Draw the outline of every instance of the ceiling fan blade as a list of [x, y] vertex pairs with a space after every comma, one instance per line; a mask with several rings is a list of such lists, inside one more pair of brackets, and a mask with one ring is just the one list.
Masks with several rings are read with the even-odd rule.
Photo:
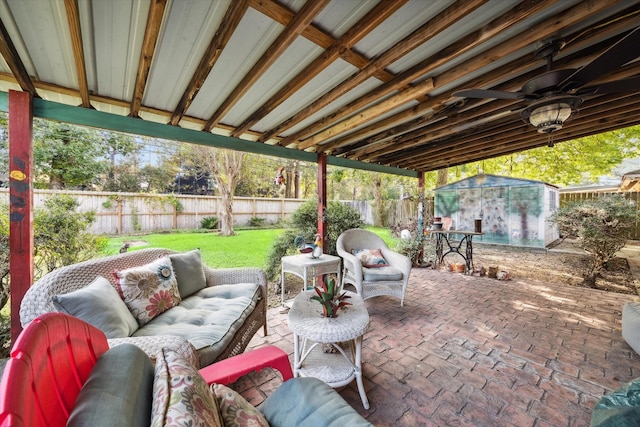
[[640, 91], [640, 75], [625, 79], [604, 83], [603, 84], [586, 87], [579, 89], [576, 94], [579, 96], [601, 94], [618, 93], [633, 92]]
[[592, 61], [576, 71], [557, 86], [563, 91], [569, 91], [577, 88], [606, 74], [618, 68], [628, 62], [640, 56], [640, 49], [637, 48], [640, 43], [640, 27], [637, 27], [623, 38], [609, 48], [599, 56]]
[[518, 92], [510, 92], [495, 90], [473, 89], [467, 89], [459, 91], [453, 93], [453, 96], [469, 98], [484, 98], [507, 99], [520, 99], [525, 97], [525, 94]]

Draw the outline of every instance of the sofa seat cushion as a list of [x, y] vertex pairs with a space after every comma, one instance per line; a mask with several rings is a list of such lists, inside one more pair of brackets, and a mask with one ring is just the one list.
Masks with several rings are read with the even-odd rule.
[[154, 368], [149, 358], [143, 351], [133, 344], [123, 344], [110, 349], [99, 358], [80, 392], [70, 415], [67, 426], [110, 426], [114, 427], [131, 426], [146, 426], [150, 424], [151, 414], [151, 400], [154, 378]]
[[331, 387], [317, 378], [309, 377], [291, 379], [285, 382], [262, 403], [259, 408], [271, 426], [289, 427], [306, 426], [343, 427], [373, 426], [352, 407]]
[[205, 288], [186, 298], [180, 304], [161, 314], [135, 332], [133, 336], [162, 335], [176, 335], [187, 339], [198, 351], [201, 366], [206, 366], [214, 362], [218, 356], [223, 352], [235, 334], [255, 308], [261, 296], [259, 284], [247, 283], [242, 284], [222, 285]]
[[364, 281], [370, 282], [385, 281], [395, 281], [402, 280], [403, 276], [402, 272], [398, 269], [394, 267], [388, 266], [387, 267], [371, 268], [363, 267], [363, 277]]

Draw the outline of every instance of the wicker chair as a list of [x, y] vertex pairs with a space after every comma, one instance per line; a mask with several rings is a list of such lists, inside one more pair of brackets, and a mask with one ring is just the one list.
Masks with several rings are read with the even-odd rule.
[[[411, 269], [411, 262], [409, 258], [399, 253], [390, 250], [385, 242], [375, 234], [369, 231], [361, 229], [350, 229], [342, 233], [338, 238], [336, 245], [337, 253], [343, 260], [342, 287], [346, 284], [352, 284], [358, 293], [365, 300], [372, 297], [386, 295], [399, 297], [402, 307]], [[353, 253], [363, 249], [380, 249], [383, 256], [389, 266], [377, 268], [364, 268], [359, 259]]]

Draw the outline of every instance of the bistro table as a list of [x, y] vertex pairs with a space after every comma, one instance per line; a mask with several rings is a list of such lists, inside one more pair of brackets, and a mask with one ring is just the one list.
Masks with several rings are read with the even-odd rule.
[[302, 278], [304, 282], [303, 286], [303, 290], [307, 290], [309, 286], [308, 280], [311, 276], [314, 285], [317, 276], [334, 273], [337, 275], [336, 283], [340, 283], [340, 275], [341, 257], [324, 254], [317, 258], [312, 258], [310, 254], [301, 254], [282, 257], [281, 262], [281, 291], [282, 305], [285, 305], [285, 273], [290, 273]]
[[[320, 379], [334, 388], [344, 386], [356, 379], [359, 392], [364, 408], [369, 410], [369, 404], [363, 384], [361, 364], [362, 340], [369, 323], [369, 316], [363, 300], [358, 294], [350, 291], [344, 291], [351, 297], [347, 300], [353, 305], [341, 308], [336, 318], [327, 318], [322, 316], [322, 307], [319, 302], [311, 299], [315, 291], [303, 291], [295, 298], [288, 316], [288, 326], [293, 333], [294, 347], [294, 376], [313, 377]], [[327, 348], [332, 352], [324, 352]]]
[[[466, 273], [470, 274], [473, 273], [473, 251], [472, 240], [473, 236], [479, 236], [484, 234], [482, 232], [455, 230], [430, 230], [430, 233], [436, 237], [435, 248], [437, 262], [435, 267], [440, 267], [444, 261], [444, 257], [451, 253], [455, 253], [459, 255], [464, 259], [466, 268]], [[458, 240], [451, 237], [451, 235], [462, 235], [462, 239]], [[445, 251], [444, 245], [446, 242], [447, 248]], [[464, 244], [464, 253], [461, 251]]]

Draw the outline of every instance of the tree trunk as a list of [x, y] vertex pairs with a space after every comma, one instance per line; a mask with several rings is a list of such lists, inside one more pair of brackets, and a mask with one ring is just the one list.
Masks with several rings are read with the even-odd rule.
[[438, 188], [447, 184], [448, 180], [448, 168], [443, 168], [445, 169], [439, 169], [437, 172], [437, 177], [436, 188]]
[[376, 177], [373, 182], [374, 186], [375, 213], [374, 218], [375, 226], [380, 226], [380, 227], [384, 226], [383, 215], [382, 189], [382, 180], [380, 177]]

